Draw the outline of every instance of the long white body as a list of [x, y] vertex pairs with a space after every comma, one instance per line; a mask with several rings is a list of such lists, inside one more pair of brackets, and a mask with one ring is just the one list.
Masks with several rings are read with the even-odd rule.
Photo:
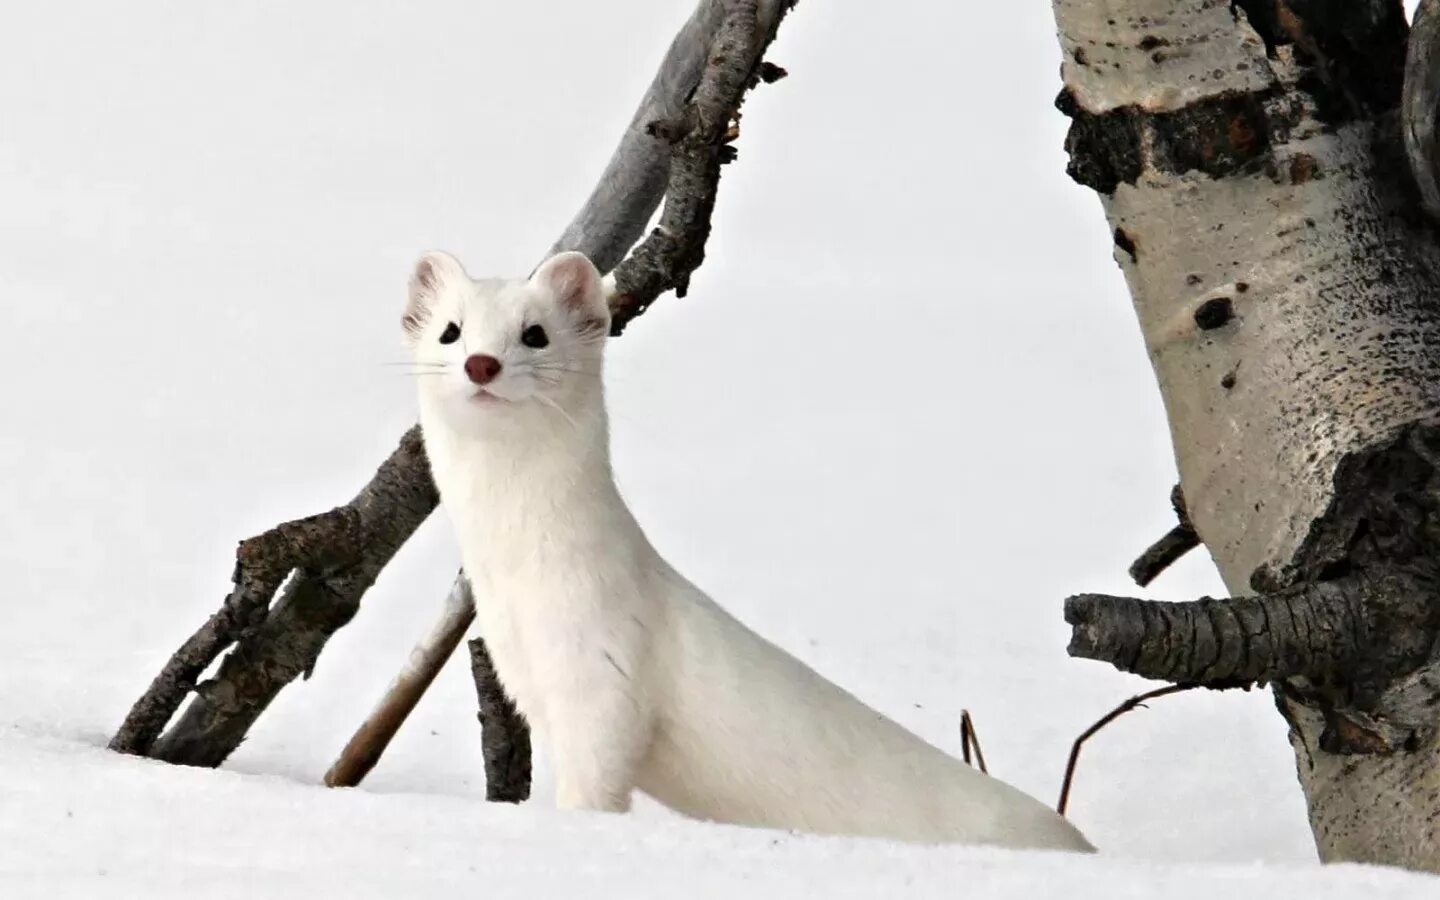
[[555, 403], [514, 403], [486, 409], [483, 427], [456, 427], [454, 400], [421, 379], [421, 421], [435, 479], [476, 594], [477, 620], [503, 684], [532, 726], [554, 769], [560, 807], [623, 812], [637, 788], [676, 811], [702, 819], [820, 833], [883, 836], [908, 840], [1087, 850], [1092, 848], [1070, 824], [1033, 798], [950, 757], [897, 725], [736, 620], [670, 567], [650, 544], [618, 492], [611, 473], [603, 392], [597, 370], [594, 377], [577, 379]]

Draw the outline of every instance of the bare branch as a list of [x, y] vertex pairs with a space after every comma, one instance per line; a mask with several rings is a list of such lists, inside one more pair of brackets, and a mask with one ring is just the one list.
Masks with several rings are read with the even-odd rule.
[[988, 774], [988, 770], [970, 712], [966, 710], [962, 710], [961, 724], [960, 728], [961, 732], [962, 752], [963, 761], [967, 764], [972, 764], [972, 753], [980, 771]]
[[1199, 546], [1201, 541], [1190, 520], [1181, 488], [1178, 484], [1172, 489], [1171, 501], [1179, 523], [1142, 554], [1129, 568], [1129, 574], [1139, 586], [1144, 587], [1150, 583], [1171, 565], [1191, 550]]
[[761, 22], [756, 0], [725, 0], [726, 18], [717, 34], [706, 70], [691, 102], [675, 116], [650, 122], [646, 130], [671, 142], [671, 164], [665, 204], [659, 224], [613, 272], [614, 290], [611, 302], [612, 334], [620, 335], [630, 321], [642, 314], [657, 297], [672, 288], [682, 298], [687, 291], [690, 274], [702, 264], [722, 166], [734, 159], [735, 126], [746, 91], [762, 77], [762, 58], [792, 1], [777, 4], [774, 22]]
[[[636, 297], [646, 296], [645, 305], [665, 290], [676, 288], [682, 293], [689, 273], [701, 263], [717, 189], [720, 165], [730, 158], [730, 126], [747, 89], [758, 80], [773, 81], [785, 76], [783, 68], [762, 65], [761, 58], [790, 3], [768, 2], [769, 21], [762, 18], [756, 0], [726, 0], [717, 4], [703, 4], [675, 40], [667, 60], [689, 72], [692, 67], [704, 68], [692, 101], [679, 106], [674, 116], [645, 121], [642, 140], [636, 131], [645, 116], [662, 112], [665, 103], [676, 98], [667, 95], [664, 65], [595, 193], [615, 198], [616, 206], [604, 210], [611, 242], [597, 249], [603, 254], [629, 244], [654, 207], [642, 209], [647, 182], [636, 181], [633, 196], [616, 195], [617, 185], [636, 173], [658, 146], [670, 154], [666, 209], [660, 226], [614, 273], [618, 282], [633, 287], [616, 310], [615, 334], [645, 307], [634, 303]], [[526, 728], [498, 682], [482, 642], [472, 643], [472, 664], [479, 696], [488, 782], [493, 799], [521, 801], [529, 792], [529, 748]], [[355, 739], [364, 738], [374, 757], [366, 759], [366, 768], [373, 765], [408, 711], [397, 714], [384, 705], [382, 723], [367, 722]], [[717, 8], [723, 15], [712, 43], [697, 56], [691, 43]], [[594, 229], [593, 216], [581, 215], [555, 249]], [[456, 588], [470, 594], [462, 577]], [[607, 266], [610, 258], [603, 255], [597, 264]], [[412, 706], [420, 697], [404, 698]], [[679, 232], [679, 241], [664, 237]]]
[[231, 644], [251, 638], [264, 621], [272, 596], [292, 570], [301, 572], [287, 593], [291, 595], [308, 583], [333, 585], [335, 603], [343, 603], [368, 587], [368, 581], [354, 579], [355, 572], [365, 570], [364, 557], [393, 542], [393, 530], [408, 513], [421, 520], [437, 503], [426, 477], [420, 490], [408, 488], [420, 442], [418, 428], [405, 436], [400, 448], [355, 501], [324, 514], [284, 524], [238, 545], [233, 590], [215, 614], [178, 649], [129, 713], [109, 745], [113, 751], [141, 755], [149, 754], [163, 729], [207, 667]]
[[1128, 571], [1131, 577], [1138, 586], [1145, 587], [1172, 565], [1192, 550], [1199, 546], [1201, 542], [1195, 531], [1183, 525], [1176, 525], [1132, 563]]
[[1176, 684], [1156, 689], [1130, 698], [1112, 710], [1090, 727], [1075, 740], [1068, 758], [1056, 811], [1062, 816], [1066, 815], [1070, 793], [1081, 749], [1088, 740], [1114, 720], [1153, 699], [1193, 689], [1198, 685], [1186, 684]]
[[389, 687], [373, 711], [356, 731], [324, 778], [324, 784], [333, 787], [352, 787], [358, 785], [375, 765], [393, 738], [464, 637], [476, 614], [467, 583], [461, 573], [447, 596], [442, 616], [431, 631], [412, 650], [405, 666]]
[[488, 801], [520, 803], [529, 797], [531, 778], [531, 744], [529, 727], [511, 699], [504, 692], [482, 638], [469, 643], [473, 677], [477, 692], [479, 710], [477, 715], [482, 729], [482, 741]]
[[1300, 675], [1321, 681], [1340, 673], [1370, 651], [1371, 619], [1413, 602], [1414, 592], [1423, 588], [1408, 574], [1396, 572], [1382, 575], [1357, 574], [1330, 581], [1303, 584], [1267, 594], [1219, 600], [1204, 598], [1194, 602], [1166, 603], [1096, 594], [1072, 596], [1065, 603], [1065, 620], [1073, 626], [1069, 655], [1108, 662], [1123, 671], [1154, 679], [1216, 687], [1269, 682]]

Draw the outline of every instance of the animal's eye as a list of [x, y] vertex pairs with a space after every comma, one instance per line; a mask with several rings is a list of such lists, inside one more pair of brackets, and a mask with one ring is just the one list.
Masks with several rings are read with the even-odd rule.
[[537, 324], [526, 327], [521, 335], [521, 342], [526, 346], [535, 349], [545, 348], [549, 342], [548, 336], [542, 326]]
[[460, 328], [455, 322], [449, 323], [439, 339], [440, 343], [445, 345], [452, 344], [457, 341], [460, 336]]

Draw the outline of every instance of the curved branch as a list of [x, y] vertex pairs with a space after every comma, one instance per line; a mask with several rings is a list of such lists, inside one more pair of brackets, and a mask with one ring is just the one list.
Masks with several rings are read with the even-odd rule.
[[1374, 580], [1354, 576], [1256, 596], [1217, 600], [1207, 597], [1194, 602], [1168, 603], [1088, 593], [1067, 598], [1064, 618], [1073, 628], [1069, 655], [1111, 663], [1118, 669], [1152, 679], [1214, 687], [1267, 682], [1299, 675], [1321, 680], [1344, 671], [1364, 650], [1371, 614], [1401, 587], [1391, 579]]
[[303, 674], [308, 677], [328, 639], [357, 613], [362, 597], [400, 547], [438, 505], [438, 495], [431, 481], [418, 425], [405, 434], [395, 454], [381, 465], [372, 481], [345, 507], [358, 517], [364, 548], [347, 564], [331, 570], [316, 570], [301, 564], [261, 623], [242, 635], [235, 649], [225, 658], [214, 678], [197, 687], [194, 699], [147, 755], [174, 763], [217, 766], [241, 743], [249, 728], [284, 686]]

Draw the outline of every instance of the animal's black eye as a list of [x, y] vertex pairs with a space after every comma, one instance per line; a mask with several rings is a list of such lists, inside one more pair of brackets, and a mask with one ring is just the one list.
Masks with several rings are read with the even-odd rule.
[[438, 340], [442, 344], [453, 344], [460, 336], [460, 328], [456, 323], [450, 322]]
[[537, 324], [526, 327], [521, 335], [521, 342], [526, 346], [535, 349], [545, 348], [549, 342], [548, 336], [542, 326]]

